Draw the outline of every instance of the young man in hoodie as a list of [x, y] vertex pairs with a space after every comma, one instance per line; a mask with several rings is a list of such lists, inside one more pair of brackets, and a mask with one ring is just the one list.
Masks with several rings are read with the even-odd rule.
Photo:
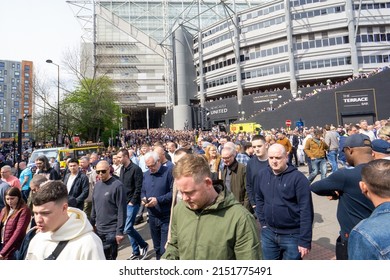
[[303, 174], [294, 167], [288, 164], [288, 155], [283, 145], [277, 143], [270, 146], [268, 152], [269, 166], [261, 170], [254, 183], [254, 191], [256, 203], [255, 210], [261, 226], [261, 241], [263, 256], [264, 260], [299, 260], [308, 254], [311, 248], [312, 234], [312, 226], [314, 214], [309, 181]]
[[69, 241], [57, 257], [57, 260], [105, 260], [102, 242], [98, 236], [93, 231], [92, 226], [88, 220], [86, 214], [81, 210], [74, 208], [68, 206], [68, 193], [66, 185], [60, 181], [49, 181], [38, 190], [33, 200], [33, 210], [38, 231], [30, 243], [28, 248], [26, 260], [43, 260], [49, 257], [53, 253], [60, 241]]

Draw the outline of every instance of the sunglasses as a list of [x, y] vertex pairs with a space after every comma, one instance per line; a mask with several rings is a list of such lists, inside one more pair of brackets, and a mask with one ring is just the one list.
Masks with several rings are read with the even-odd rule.
[[96, 170], [97, 175], [98, 174], [103, 173], [101, 174], [106, 174], [107, 170]]

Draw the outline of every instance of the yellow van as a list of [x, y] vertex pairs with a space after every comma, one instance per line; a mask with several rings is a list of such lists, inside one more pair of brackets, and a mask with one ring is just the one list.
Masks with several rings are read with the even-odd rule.
[[103, 143], [90, 143], [84, 144], [71, 148], [59, 147], [53, 148], [37, 149], [33, 151], [29, 159], [28, 164], [28, 168], [35, 169], [35, 161], [38, 156], [45, 155], [50, 161], [50, 158], [54, 157], [60, 165], [61, 170], [65, 169], [66, 165], [66, 159], [70, 157], [73, 158], [80, 159], [81, 157], [94, 152], [101, 153], [105, 148]]
[[253, 122], [249, 123], [235, 123], [230, 125], [230, 132], [232, 133], [236, 133], [245, 132], [250, 133], [259, 134], [261, 130], [261, 125]]

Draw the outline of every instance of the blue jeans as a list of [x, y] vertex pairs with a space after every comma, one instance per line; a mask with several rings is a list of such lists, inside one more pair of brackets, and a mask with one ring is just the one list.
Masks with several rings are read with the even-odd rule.
[[102, 233], [98, 231], [97, 234], [102, 241], [103, 245], [104, 253], [107, 260], [116, 260], [118, 253], [118, 245], [116, 239], [116, 232], [104, 233]]
[[306, 153], [304, 154], [306, 163], [307, 163], [308, 169], [309, 174], [313, 172], [311, 161], [310, 157], [307, 156]]
[[324, 179], [326, 176], [327, 171], [326, 160], [325, 158], [318, 158], [316, 159], [312, 159], [311, 162], [313, 171], [309, 174], [308, 180], [311, 182], [314, 181], [314, 180], [319, 173], [321, 173], [321, 179]]
[[22, 197], [25, 202], [27, 203], [27, 201], [29, 196], [30, 190], [30, 188], [29, 188], [25, 190], [21, 190]]
[[332, 167], [332, 172], [334, 172], [338, 170], [337, 155], [337, 151], [333, 150], [331, 151], [329, 151], [327, 156], [328, 160]]
[[132, 247], [133, 253], [133, 254], [138, 255], [140, 254], [140, 247], [143, 248], [147, 246], [147, 244], [145, 241], [138, 232], [134, 228], [134, 222], [139, 209], [140, 205], [127, 205], [127, 215], [125, 227], [125, 233], [128, 234], [129, 239]]
[[156, 255], [156, 259], [159, 260], [162, 255], [163, 255], [165, 251], [165, 247], [167, 240], [169, 224], [169, 217], [160, 219], [154, 216], [149, 215], [149, 222], [150, 230], [154, 248]]
[[261, 242], [263, 257], [264, 260], [301, 260], [301, 256], [298, 250], [298, 234], [290, 234], [282, 235], [274, 233], [269, 227], [263, 227], [261, 230]]

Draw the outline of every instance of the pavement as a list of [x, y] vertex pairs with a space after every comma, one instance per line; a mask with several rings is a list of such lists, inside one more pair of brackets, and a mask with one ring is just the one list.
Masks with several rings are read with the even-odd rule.
[[[303, 260], [335, 260], [335, 244], [339, 231], [339, 227], [336, 216], [337, 201], [329, 201], [326, 197], [322, 197], [312, 194], [313, 199], [314, 211], [313, 236], [312, 243], [312, 248], [309, 254]], [[144, 217], [145, 222], [141, 223], [135, 227], [149, 245], [149, 251], [146, 260], [154, 260], [155, 256], [148, 223], [146, 221], [146, 214], [145, 212]], [[126, 260], [131, 255], [132, 251], [131, 246], [128, 239], [127, 238], [120, 244], [117, 260]], [[307, 176], [308, 175], [307, 166], [300, 166], [299, 170]], [[316, 180], [320, 180], [320, 175], [318, 175]]]

